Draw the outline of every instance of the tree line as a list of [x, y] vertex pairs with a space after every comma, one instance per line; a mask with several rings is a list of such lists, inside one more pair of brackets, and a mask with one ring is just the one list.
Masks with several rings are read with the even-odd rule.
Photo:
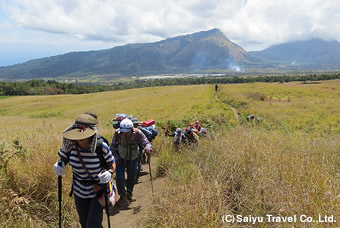
[[83, 84], [60, 82], [53, 80], [31, 80], [20, 82], [0, 82], [0, 96], [36, 95], [45, 95], [68, 94], [79, 94], [90, 93], [138, 88], [160, 86], [183, 85], [208, 84], [229, 84], [242, 83], [265, 82], [271, 83], [272, 82], [277, 82], [282, 83], [286, 82], [299, 81], [307, 83], [309, 81], [331, 80], [340, 78], [340, 73], [325, 73], [323, 74], [295, 75], [269, 76], [249, 76], [241, 77], [237, 76], [227, 77], [198, 77], [178, 78], [156, 79], [142, 80], [138, 79], [132, 82], [118, 83], [111, 85]]
[[69, 83], [54, 81], [56, 80], [47, 80], [49, 81], [41, 80], [27, 80], [29, 81], [17, 82], [0, 82], [0, 96], [35, 95], [45, 95], [68, 94], [79, 94], [101, 92], [111, 90], [111, 87], [107, 86], [99, 85], [85, 85]]

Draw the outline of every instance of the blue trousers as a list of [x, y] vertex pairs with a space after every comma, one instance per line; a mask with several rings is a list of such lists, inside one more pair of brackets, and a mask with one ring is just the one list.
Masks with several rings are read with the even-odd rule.
[[[118, 163], [116, 167], [116, 181], [118, 193], [125, 196], [127, 191], [132, 194], [135, 182], [137, 172], [138, 158], [134, 160], [128, 160], [118, 159]], [[125, 182], [125, 168], [127, 171], [127, 179]]]
[[81, 198], [75, 195], [74, 196], [75, 204], [77, 212], [79, 217], [80, 223], [82, 228], [102, 228], [103, 210], [102, 206], [100, 204], [96, 198], [87, 199]]

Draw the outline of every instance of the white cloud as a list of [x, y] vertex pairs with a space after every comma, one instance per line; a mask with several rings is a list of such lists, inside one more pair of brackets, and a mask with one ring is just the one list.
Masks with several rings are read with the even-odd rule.
[[48, 32], [68, 34], [85, 39], [92, 39], [133, 42], [148, 42], [181, 34], [218, 27], [230, 38], [239, 40], [243, 43], [250, 42], [261, 42], [271, 44], [296, 39], [307, 38], [313, 36], [323, 36], [328, 37], [332, 35], [336, 40], [340, 38], [339, 32], [334, 31], [340, 20], [340, 5], [337, 0], [324, 1], [320, 0], [279, 0], [275, 1], [257, 0], [242, 1], [238, 0], [225, 1], [221, 0], [188, 0], [184, 1], [180, 0], [167, 1], [149, 0], [140, 1], [134, 0], [119, 1], [115, 0], [51, 0], [47, 1], [14, 0], [6, 4], [12, 19], [17, 23], [25, 27]]
[[[278, 0], [274, 1], [262, 0], [171, 0], [166, 1], [152, 0], [58, 0], [0, 0], [2, 8], [11, 19], [11, 23], [18, 27], [28, 30], [42, 31], [46, 33], [66, 35], [65, 40], [77, 39], [81, 42], [87, 43], [91, 40], [113, 45], [140, 42], [151, 42], [179, 35], [215, 28], [219, 28], [232, 40], [247, 50], [251, 50], [268, 47], [273, 44], [316, 37], [320, 38], [340, 40], [340, 2], [336, 0]], [[39, 39], [39, 37], [32, 37], [32, 39]], [[5, 34], [1, 30], [0, 35]], [[34, 32], [29, 33], [34, 36]]]

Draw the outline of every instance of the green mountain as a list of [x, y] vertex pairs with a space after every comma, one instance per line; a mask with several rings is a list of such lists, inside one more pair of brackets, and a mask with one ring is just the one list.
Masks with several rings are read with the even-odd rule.
[[76, 52], [45, 58], [32, 60], [24, 63], [5, 67], [0, 67], [0, 78], [7, 79], [58, 78], [64, 76], [77, 76], [109, 74], [117, 77], [127, 75], [155, 74], [164, 73], [191, 73], [206, 69], [226, 69], [237, 70], [240, 64], [249, 64], [257, 59], [247, 54], [243, 48], [232, 42], [218, 29], [211, 29], [213, 30], [199, 32], [167, 39], [158, 42], [150, 43], [145, 43], [129, 44], [99, 51]]
[[79, 78], [94, 75], [105, 75], [113, 78], [126, 76], [171, 73], [198, 73], [208, 69], [213, 70], [223, 69], [223, 71], [250, 71], [263, 72], [275, 70], [283, 71], [290, 70], [298, 71], [340, 69], [340, 43], [336, 41], [326, 41], [318, 39], [281, 44], [272, 46], [261, 51], [247, 53], [243, 48], [232, 42], [218, 29], [212, 29], [191, 34], [179, 36], [152, 43], [143, 43], [129, 44], [99, 51], [73, 52], [62, 55], [28, 61], [24, 63], [0, 68], [0, 79], [5, 80], [49, 78]]

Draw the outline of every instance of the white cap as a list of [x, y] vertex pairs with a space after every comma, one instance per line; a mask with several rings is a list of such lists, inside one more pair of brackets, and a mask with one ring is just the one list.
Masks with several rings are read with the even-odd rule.
[[127, 119], [122, 120], [120, 123], [120, 132], [128, 132], [132, 129], [133, 125], [133, 122], [129, 119], [125, 118]]

